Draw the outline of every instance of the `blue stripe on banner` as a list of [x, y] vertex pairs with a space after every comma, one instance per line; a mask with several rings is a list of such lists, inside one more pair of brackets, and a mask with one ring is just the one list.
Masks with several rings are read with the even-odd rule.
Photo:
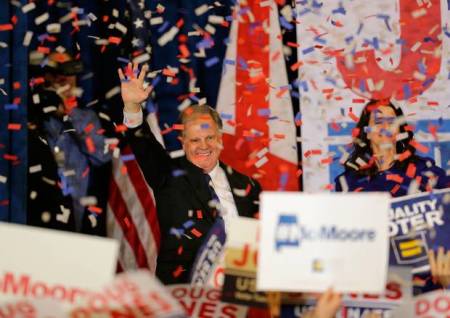
[[[17, 82], [21, 83], [20, 89], [15, 89], [12, 97], [21, 96], [21, 106], [16, 110], [11, 112], [11, 122], [21, 124], [22, 129], [11, 133], [11, 150], [13, 154], [17, 155], [19, 159], [19, 163], [11, 166], [10, 177], [11, 175], [10, 186], [10, 217], [9, 221], [16, 223], [26, 223], [27, 217], [27, 167], [28, 163], [27, 158], [27, 109], [26, 105], [27, 101], [28, 74], [27, 70], [28, 62], [28, 49], [22, 44], [28, 25], [27, 14], [24, 14], [20, 8], [13, 6], [14, 10], [13, 14], [18, 17], [18, 22], [15, 26], [12, 36], [12, 45], [14, 52], [11, 56], [11, 62], [12, 66], [11, 73], [11, 80], [10, 84]], [[28, 1], [20, 0], [21, 4], [25, 5]]]
[[[409, 123], [415, 127], [415, 132], [420, 131], [429, 132], [428, 126], [432, 125], [437, 127], [437, 133], [450, 133], [450, 119], [442, 119], [440, 120], [426, 120], [410, 121]], [[328, 124], [328, 136], [332, 137], [347, 136], [351, 136], [352, 130], [357, 124], [353, 122], [346, 123], [346, 125], [344, 128], [341, 124]], [[336, 129], [336, 125], [339, 127]]]

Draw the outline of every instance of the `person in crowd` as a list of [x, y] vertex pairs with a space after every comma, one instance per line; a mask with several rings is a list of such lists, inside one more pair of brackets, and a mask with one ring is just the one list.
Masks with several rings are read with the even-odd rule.
[[98, 167], [110, 161], [111, 155], [105, 145], [105, 138], [100, 121], [96, 113], [90, 109], [78, 107], [77, 100], [77, 75], [83, 73], [83, 64], [79, 61], [75, 61], [71, 55], [65, 51], [54, 51], [47, 55], [37, 52], [32, 52], [30, 59], [30, 69], [34, 77], [30, 81], [31, 90], [30, 95], [30, 104], [28, 114], [28, 158], [29, 162], [28, 189], [28, 224], [38, 226], [93, 234], [104, 235], [105, 229], [95, 230], [98, 226], [96, 216], [87, 211], [87, 207], [99, 206], [95, 197], [89, 195], [89, 188], [92, 181], [93, 168]]
[[[335, 179], [335, 187], [337, 192], [366, 191], [389, 191], [392, 197], [397, 197], [437, 189], [442, 189], [450, 187], [450, 179], [444, 170], [436, 165], [433, 159], [416, 155], [417, 141], [414, 140], [413, 132], [407, 123], [400, 107], [396, 107], [388, 100], [372, 100], [366, 105], [354, 130], [353, 151], [344, 164], [346, 170]], [[434, 251], [428, 252], [433, 280], [446, 288], [450, 282], [450, 251], [445, 252], [443, 248], [439, 248], [436, 256]]]
[[225, 226], [231, 218], [238, 216], [253, 217], [258, 211], [258, 202], [261, 189], [259, 183], [220, 162], [219, 157], [222, 151], [222, 122], [217, 112], [207, 105], [190, 106], [181, 113], [180, 119], [181, 131], [180, 138], [185, 155], [171, 158], [152, 133], [147, 123], [143, 121], [141, 103], [147, 99], [151, 88], [144, 88], [144, 80], [147, 70], [145, 65], [139, 73], [138, 66], [129, 64], [125, 73], [120, 68], [118, 71], [121, 82], [121, 92], [124, 105], [124, 123], [129, 128], [127, 135], [130, 145], [148, 183], [154, 191], [161, 234], [161, 244], [157, 262], [156, 275], [164, 284], [186, 283], [197, 251], [214, 222], [223, 221]]

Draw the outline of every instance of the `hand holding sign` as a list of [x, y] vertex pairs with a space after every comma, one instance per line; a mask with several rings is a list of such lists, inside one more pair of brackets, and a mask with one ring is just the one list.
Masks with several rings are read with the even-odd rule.
[[316, 307], [312, 310], [308, 312], [302, 317], [307, 318], [331, 318], [335, 317], [338, 310], [342, 304], [342, 298], [340, 293], [336, 293], [330, 288], [324, 293], [319, 297]]
[[450, 251], [445, 252], [444, 247], [440, 246], [436, 256], [434, 250], [430, 250], [428, 253], [429, 260], [431, 273], [434, 283], [438, 283], [445, 288], [450, 285]]

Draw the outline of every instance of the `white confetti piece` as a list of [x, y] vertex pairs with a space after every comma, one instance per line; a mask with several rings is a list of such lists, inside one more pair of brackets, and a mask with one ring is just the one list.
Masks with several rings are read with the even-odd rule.
[[208, 22], [214, 24], [222, 24], [224, 21], [224, 17], [215, 15], [210, 15], [208, 18]]
[[27, 4], [22, 7], [22, 11], [23, 13], [27, 13], [35, 9], [36, 7], [36, 6], [34, 2], [31, 2]]
[[268, 158], [264, 156], [265, 157], [263, 157], [255, 163], [255, 167], [258, 168], [259, 168], [264, 165], [264, 164], [268, 162]]
[[121, 32], [121, 33], [126, 34], [127, 32], [127, 27], [126, 27], [122, 24], [118, 22], [115, 23], [115, 28]]
[[142, 54], [138, 56], [133, 59], [133, 63], [139, 64], [144, 63], [150, 60], [150, 55], [149, 53], [146, 53]]
[[30, 166], [29, 169], [29, 173], [34, 173], [42, 171], [42, 167], [39, 163], [39, 165]]
[[61, 24], [57, 23], [50, 23], [52, 24], [48, 24], [46, 27], [47, 32], [53, 34], [60, 33], [61, 29]]
[[7, 181], [7, 177], [2, 175], [0, 175], [0, 183], [6, 183]]
[[172, 26], [172, 28], [167, 32], [161, 36], [158, 40], [158, 44], [161, 46], [165, 46], [168, 42], [172, 41], [177, 34], [178, 34], [179, 30], [176, 26]]
[[23, 46], [28, 47], [30, 44], [33, 36], [33, 32], [31, 31], [27, 31], [24, 36], [23, 42]]
[[183, 149], [179, 149], [181, 150], [171, 151], [169, 154], [172, 159], [181, 157], [185, 155], [185, 153]]
[[150, 25], [158, 25], [163, 23], [164, 22], [163, 17], [153, 17], [155, 18], [151, 18], [150, 21]]
[[49, 19], [49, 13], [47, 12], [35, 18], [35, 24], [38, 25], [42, 24], [43, 23]]
[[111, 99], [114, 96], [118, 94], [120, 94], [120, 86], [117, 86], [111, 89], [105, 94], [105, 98], [107, 99]]
[[195, 11], [194, 11], [196, 16], [198, 16], [202, 15], [208, 11], [209, 10], [209, 6], [206, 4], [204, 4], [200, 6], [195, 9]]

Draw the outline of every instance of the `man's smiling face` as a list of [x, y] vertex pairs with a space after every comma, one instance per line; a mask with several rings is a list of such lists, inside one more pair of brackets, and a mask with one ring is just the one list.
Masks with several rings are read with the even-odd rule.
[[206, 173], [208, 173], [217, 165], [221, 151], [223, 147], [222, 142], [222, 136], [218, 126], [211, 117], [210, 115], [195, 115], [184, 124], [184, 128], [182, 136], [182, 145], [188, 160], [201, 169]]

